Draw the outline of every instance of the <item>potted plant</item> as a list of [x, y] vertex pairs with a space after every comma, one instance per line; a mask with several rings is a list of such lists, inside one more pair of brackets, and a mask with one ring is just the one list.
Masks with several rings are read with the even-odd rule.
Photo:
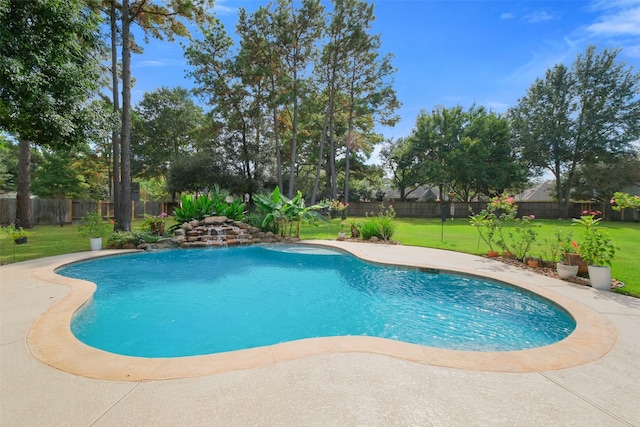
[[577, 276], [579, 270], [579, 266], [571, 263], [571, 255], [567, 253], [563, 252], [561, 255], [561, 262], [556, 264], [556, 270], [560, 279], [566, 280], [571, 278]]
[[82, 220], [83, 224], [78, 227], [79, 232], [84, 236], [90, 238], [90, 245], [92, 251], [100, 250], [102, 247], [102, 236], [107, 232], [110, 227], [108, 223], [104, 222], [100, 213], [96, 211], [87, 214]]
[[15, 242], [15, 244], [23, 244], [27, 243], [28, 239], [28, 233], [21, 227], [16, 228], [14, 224], [11, 224], [7, 226], [2, 228], [2, 232]]
[[565, 234], [557, 227], [554, 234], [557, 241], [554, 254], [559, 252], [560, 260], [556, 265], [556, 270], [560, 279], [565, 280], [577, 276], [579, 268], [579, 263], [583, 264], [586, 270], [586, 265], [579, 256], [576, 251], [578, 246], [576, 242], [573, 240], [571, 232]]
[[595, 218], [602, 212], [596, 211], [589, 212], [585, 210], [579, 219], [574, 219], [574, 225], [579, 224], [586, 228], [584, 239], [578, 246], [578, 252], [588, 267], [589, 279], [592, 287], [603, 290], [611, 290], [611, 261], [616, 252], [616, 247], [613, 241], [607, 232], [599, 227], [600, 218]]

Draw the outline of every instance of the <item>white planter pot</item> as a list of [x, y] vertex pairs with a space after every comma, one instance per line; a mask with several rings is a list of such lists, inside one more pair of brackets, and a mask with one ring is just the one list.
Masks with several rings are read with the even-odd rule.
[[611, 271], [609, 266], [597, 266], [589, 265], [588, 268], [589, 278], [591, 286], [596, 289], [610, 291], [611, 289]]
[[576, 265], [571, 265], [559, 263], [557, 265], [557, 271], [559, 278], [565, 280], [576, 276], [578, 272], [579, 267]]
[[102, 246], [102, 238], [100, 237], [98, 238], [90, 238], [90, 242], [91, 248], [92, 251], [96, 251], [101, 250]]

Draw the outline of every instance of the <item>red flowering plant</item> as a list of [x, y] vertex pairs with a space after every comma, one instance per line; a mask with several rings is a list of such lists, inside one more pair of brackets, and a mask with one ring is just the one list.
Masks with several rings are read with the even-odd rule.
[[568, 265], [572, 265], [573, 258], [579, 254], [579, 246], [577, 242], [572, 238], [572, 233], [570, 232], [567, 234], [556, 234], [558, 238], [558, 245], [560, 254], [561, 262]]
[[585, 209], [579, 219], [573, 219], [573, 225], [580, 225], [586, 228], [585, 232], [584, 239], [577, 247], [577, 250], [583, 260], [589, 265], [602, 266], [606, 265], [611, 266], [611, 261], [615, 254], [616, 247], [608, 232], [600, 227], [600, 222], [602, 218], [598, 217], [602, 213], [599, 211], [586, 211]]

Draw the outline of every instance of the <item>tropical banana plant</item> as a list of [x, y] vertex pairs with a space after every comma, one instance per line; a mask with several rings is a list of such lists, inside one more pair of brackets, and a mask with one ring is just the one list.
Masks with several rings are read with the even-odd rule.
[[252, 197], [256, 205], [265, 215], [262, 225], [263, 229], [275, 222], [277, 231], [284, 238], [287, 234], [299, 238], [301, 225], [303, 223], [313, 223], [317, 220], [328, 222], [328, 219], [316, 211], [328, 207], [328, 204], [321, 203], [310, 206], [305, 206], [305, 202], [301, 192], [299, 190], [293, 200], [281, 194], [279, 187], [276, 187], [272, 193], [268, 195], [257, 194]]
[[265, 214], [261, 227], [265, 229], [271, 224], [275, 224], [275, 227], [271, 227], [284, 236], [284, 227], [286, 220], [283, 209], [285, 196], [281, 195], [278, 185], [271, 194], [256, 194], [252, 197], [255, 204], [258, 209]]

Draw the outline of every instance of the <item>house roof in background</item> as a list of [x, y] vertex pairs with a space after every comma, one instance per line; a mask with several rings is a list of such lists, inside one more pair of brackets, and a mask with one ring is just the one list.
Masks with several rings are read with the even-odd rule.
[[515, 195], [516, 202], [545, 202], [556, 201], [551, 195], [555, 185], [555, 180], [548, 180], [541, 183], [536, 184], [520, 193]]

